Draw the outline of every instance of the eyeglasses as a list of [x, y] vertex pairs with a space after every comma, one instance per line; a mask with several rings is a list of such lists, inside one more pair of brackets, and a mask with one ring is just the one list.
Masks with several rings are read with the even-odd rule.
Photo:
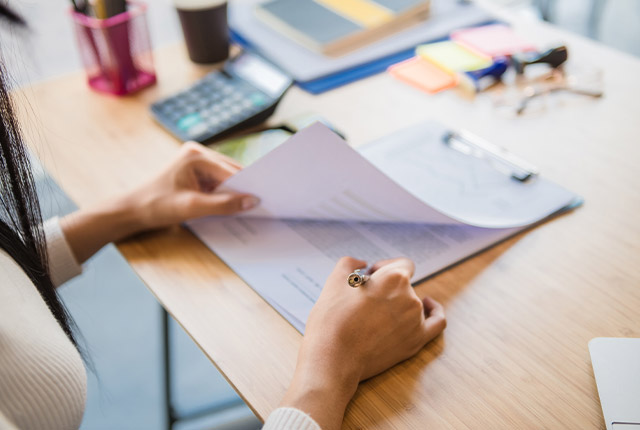
[[594, 68], [574, 68], [562, 68], [554, 69], [543, 75], [534, 78], [521, 76], [517, 77], [513, 85], [505, 87], [502, 92], [498, 93], [494, 99], [494, 105], [499, 109], [512, 115], [519, 116], [529, 113], [539, 112], [547, 107], [551, 94], [566, 93], [593, 98], [599, 98], [603, 96], [603, 85], [602, 70]]

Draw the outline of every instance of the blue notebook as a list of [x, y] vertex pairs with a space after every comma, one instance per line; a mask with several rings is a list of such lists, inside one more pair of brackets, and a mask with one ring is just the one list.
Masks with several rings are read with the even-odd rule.
[[346, 55], [335, 58], [325, 56], [307, 49], [267, 26], [255, 14], [255, 8], [262, 0], [249, 0], [241, 2], [232, 2], [229, 6], [229, 21], [232, 37], [238, 43], [257, 51], [292, 76], [299, 86], [310, 93], [317, 94], [383, 71], [389, 66], [414, 55], [414, 47], [422, 43], [445, 39], [452, 30], [495, 22], [494, 18], [485, 10], [475, 5], [449, 0], [432, 0], [430, 17], [423, 23], [391, 36]]

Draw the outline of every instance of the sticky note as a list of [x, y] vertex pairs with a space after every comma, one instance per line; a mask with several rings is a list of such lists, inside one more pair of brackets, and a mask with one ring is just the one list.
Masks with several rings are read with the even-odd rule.
[[453, 41], [439, 42], [417, 46], [416, 52], [419, 56], [434, 63], [439, 66], [450, 71], [464, 72], [481, 69], [489, 67], [492, 63], [491, 57], [474, 51]]
[[507, 56], [519, 52], [533, 51], [537, 48], [520, 37], [515, 33], [511, 27], [503, 24], [495, 24], [452, 32], [451, 39], [491, 57], [500, 56]]
[[388, 72], [394, 77], [411, 85], [429, 93], [435, 93], [456, 86], [458, 81], [456, 75], [450, 72], [444, 70], [432, 63], [419, 57], [415, 57], [390, 67]]

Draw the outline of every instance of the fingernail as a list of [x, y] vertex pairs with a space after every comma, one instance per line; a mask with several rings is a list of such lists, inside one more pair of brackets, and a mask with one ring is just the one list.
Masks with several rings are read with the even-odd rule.
[[247, 210], [251, 209], [255, 207], [260, 203], [260, 199], [254, 196], [248, 196], [243, 198], [241, 203], [242, 207], [242, 210]]

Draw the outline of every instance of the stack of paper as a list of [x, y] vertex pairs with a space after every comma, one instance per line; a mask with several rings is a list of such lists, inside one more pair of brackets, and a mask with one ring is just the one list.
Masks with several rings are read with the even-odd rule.
[[251, 193], [261, 198], [261, 206], [240, 216], [194, 220], [188, 224], [194, 233], [265, 299], [302, 332], [308, 315], [336, 261], [346, 255], [362, 259], [372, 264], [378, 260], [402, 256], [410, 257], [416, 264], [414, 282], [441, 270], [575, 203], [578, 196], [540, 177], [528, 184], [515, 181], [485, 161], [453, 150], [441, 141], [447, 130], [437, 123], [424, 123], [368, 145], [358, 152], [323, 125], [315, 123], [225, 182], [221, 189]]

